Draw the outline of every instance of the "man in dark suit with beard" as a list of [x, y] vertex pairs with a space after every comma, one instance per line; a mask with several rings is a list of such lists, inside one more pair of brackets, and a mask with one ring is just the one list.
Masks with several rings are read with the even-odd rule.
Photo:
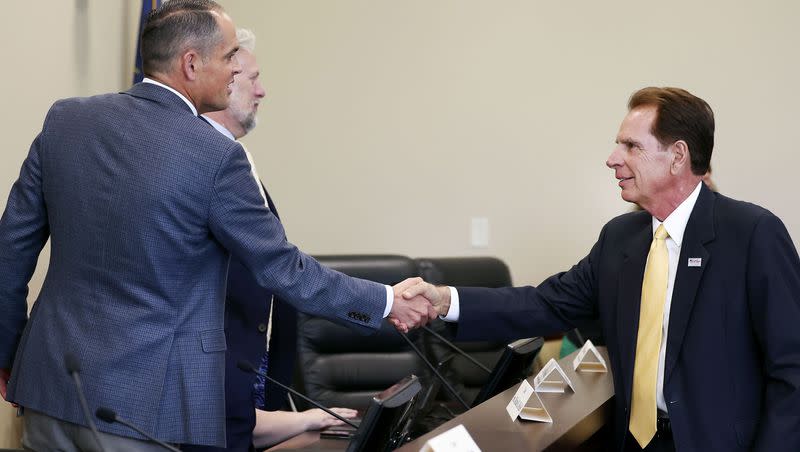
[[[236, 364], [243, 359], [252, 363], [263, 372], [286, 385], [291, 386], [296, 354], [296, 325], [297, 317], [295, 308], [258, 284], [254, 276], [237, 257], [233, 256], [229, 267], [225, 314], [225, 333], [227, 342], [225, 387], [226, 403], [226, 432], [227, 444], [225, 448], [205, 446], [183, 446], [184, 451], [208, 452], [225, 450], [244, 451], [271, 445], [301, 432], [341, 424], [339, 420], [316, 408], [300, 412], [290, 412], [286, 391], [254, 374], [243, 372]], [[260, 71], [255, 54], [255, 35], [249, 30], [237, 29], [237, 37], [240, 47], [237, 56], [242, 71], [235, 76], [228, 109], [208, 113], [204, 116], [213, 127], [232, 140], [239, 140], [255, 128], [257, 121], [257, 110], [266, 93], [259, 79]], [[259, 185], [266, 204], [272, 214], [279, 219], [278, 210], [257, 172], [251, 154], [245, 149], [252, 168], [253, 176]], [[354, 417], [357, 411], [341, 408], [332, 409], [344, 417]]]

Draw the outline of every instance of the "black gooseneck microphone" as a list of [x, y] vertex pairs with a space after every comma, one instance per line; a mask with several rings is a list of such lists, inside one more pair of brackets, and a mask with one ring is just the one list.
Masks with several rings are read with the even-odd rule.
[[271, 383], [276, 385], [322, 410], [334, 417], [355, 428], [358, 429], [359, 425], [337, 414], [328, 408], [291, 388], [283, 384], [255, 368], [251, 363], [245, 360], [237, 361], [237, 367], [244, 372], [253, 373], [261, 376]]
[[461, 356], [467, 359], [475, 365], [486, 372], [488, 374], [492, 373], [491, 369], [490, 369], [478, 361], [473, 357], [460, 348], [450, 341], [426, 325], [423, 325], [421, 328], [434, 336]]
[[119, 423], [135, 431], [146, 438], [150, 441], [168, 450], [175, 452], [180, 452], [180, 450], [166, 443], [155, 438], [125, 419], [118, 416], [114, 410], [106, 407], [100, 407], [96, 410], [95, 414], [98, 418], [107, 423]]
[[100, 436], [95, 423], [91, 415], [85, 395], [82, 386], [79, 374], [81, 370], [79, 361], [76, 356], [70, 353], [64, 355], [65, 366], [67, 371], [72, 378], [77, 391], [80, 404], [85, 418], [99, 448], [102, 452], [106, 450], [100, 438]]
[[416, 346], [406, 334], [399, 331], [397, 331], [409, 345], [417, 355], [426, 365], [447, 389], [460, 403], [468, 411], [471, 407], [442, 375], [438, 371], [432, 364]]

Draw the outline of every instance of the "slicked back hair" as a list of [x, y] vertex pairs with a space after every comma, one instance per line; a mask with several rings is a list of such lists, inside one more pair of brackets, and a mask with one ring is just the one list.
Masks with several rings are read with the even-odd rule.
[[628, 109], [632, 110], [639, 107], [656, 107], [656, 117], [653, 123], [651, 132], [663, 146], [669, 145], [679, 140], [685, 141], [689, 148], [692, 173], [699, 176], [706, 174], [710, 168], [710, 162], [714, 144], [714, 134], [715, 126], [713, 110], [705, 101], [683, 89], [670, 87], [648, 87], [635, 92], [631, 97], [628, 104]]
[[157, 72], [167, 72], [176, 57], [190, 48], [196, 49], [204, 59], [221, 40], [222, 36], [213, 11], [222, 12], [222, 7], [212, 0], [169, 0], [156, 9], [150, 12], [142, 32], [140, 46], [144, 74], [148, 75]]

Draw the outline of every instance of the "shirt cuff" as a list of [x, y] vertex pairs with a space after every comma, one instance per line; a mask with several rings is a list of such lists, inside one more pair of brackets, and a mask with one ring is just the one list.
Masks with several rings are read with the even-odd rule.
[[384, 313], [382, 318], [386, 318], [391, 312], [393, 306], [394, 294], [392, 287], [385, 285], [386, 291], [386, 305]]
[[459, 296], [457, 290], [451, 286], [447, 286], [450, 291], [450, 304], [448, 312], [445, 317], [439, 316], [442, 320], [450, 322], [458, 322], [460, 315], [460, 305]]

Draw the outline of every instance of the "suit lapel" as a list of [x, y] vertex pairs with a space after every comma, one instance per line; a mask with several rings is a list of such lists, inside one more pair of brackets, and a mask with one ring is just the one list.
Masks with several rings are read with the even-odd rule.
[[[680, 353], [692, 309], [704, 271], [709, 263], [710, 255], [704, 245], [714, 239], [713, 213], [714, 207], [714, 195], [704, 184], [686, 227], [677, 268], [671, 303], [669, 324], [668, 341], [666, 350], [664, 380], [668, 381]], [[701, 258], [700, 267], [688, 267], [689, 258]]]
[[648, 214], [646, 226], [634, 232], [632, 237], [623, 251], [623, 262], [620, 269], [617, 314], [617, 324], [619, 343], [619, 354], [621, 366], [625, 374], [621, 376], [625, 390], [624, 396], [626, 405], [629, 403], [630, 391], [632, 384], [633, 365], [635, 354], [640, 307], [641, 291], [647, 256], [652, 238], [652, 225]]
[[281, 219], [280, 218], [276, 208], [263, 182], [259, 181], [261, 184], [265, 194], [268, 206], [271, 211], [279, 221]]

